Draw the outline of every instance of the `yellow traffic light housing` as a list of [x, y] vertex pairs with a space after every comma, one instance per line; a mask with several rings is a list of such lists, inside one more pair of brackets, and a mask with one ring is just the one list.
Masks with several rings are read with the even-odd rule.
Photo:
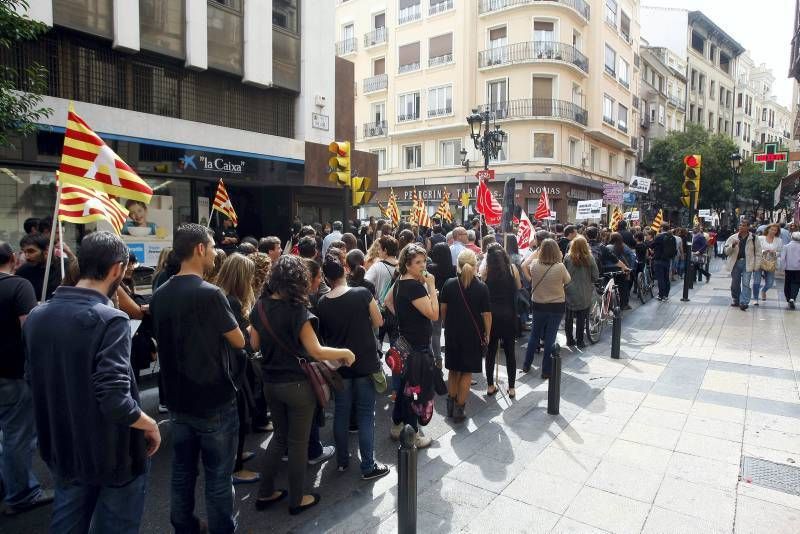
[[340, 141], [329, 143], [329, 151], [331, 155], [329, 159], [329, 181], [346, 186], [350, 186], [351, 180], [351, 148], [349, 141]]
[[681, 200], [686, 208], [697, 209], [700, 189], [702, 158], [700, 155], [695, 154], [691, 155], [687, 155], [684, 159], [685, 168], [683, 173], [684, 179], [682, 186], [682, 193]]
[[351, 181], [352, 189], [352, 206], [360, 206], [369, 202], [373, 196], [373, 192], [369, 190], [371, 183], [371, 178], [367, 177], [353, 177]]

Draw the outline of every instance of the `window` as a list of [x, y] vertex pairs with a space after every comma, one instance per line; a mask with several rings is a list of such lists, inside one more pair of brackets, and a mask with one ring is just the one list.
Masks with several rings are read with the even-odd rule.
[[690, 79], [691, 81], [690, 85], [692, 91], [696, 91], [697, 83], [697, 72], [695, 69], [691, 69]]
[[[218, 69], [237, 74], [242, 74], [243, 38], [243, 24], [240, 2], [219, 2], [234, 9], [227, 9], [215, 6], [215, 2], [209, 3], [207, 15], [208, 67]], [[238, 8], [238, 12], [233, 10]]]
[[742, 95], [740, 92], [737, 96], [737, 108], [741, 108], [742, 106]]
[[377, 76], [380, 75], [385, 74], [385, 58], [378, 58], [373, 61], [373, 76]]
[[616, 28], [617, 9], [617, 5], [616, 0], [605, 0], [605, 21]]
[[616, 159], [616, 155], [610, 153], [608, 157], [608, 175], [613, 177], [618, 172]]
[[378, 159], [378, 172], [384, 172], [387, 170], [386, 165], [386, 151], [385, 147], [380, 149], [374, 149], [370, 150], [370, 153], [377, 155]]
[[398, 96], [398, 122], [402, 122], [419, 119], [420, 96], [420, 92], [413, 92]]
[[409, 72], [419, 70], [420, 66], [420, 42], [416, 42], [405, 45], [399, 47], [399, 67], [398, 72], [401, 73]]
[[376, 102], [371, 104], [370, 110], [371, 112], [371, 119], [374, 120], [374, 124], [378, 125], [382, 125], [386, 119], [386, 106], [385, 102]]
[[731, 61], [730, 56], [721, 51], [720, 50], [719, 57], [719, 66], [722, 71], [726, 73], [730, 74], [730, 63]]
[[434, 37], [429, 40], [429, 67], [450, 63], [453, 61], [453, 33], [449, 33], [441, 36]]
[[555, 41], [554, 24], [553, 22], [536, 20], [534, 23], [534, 41], [539, 42], [550, 42]]
[[705, 80], [706, 78], [704, 74], [699, 74], [698, 81], [698, 90], [700, 93], [704, 93], [705, 89]]
[[500, 27], [489, 30], [489, 44], [490, 54], [489, 65], [505, 63], [506, 60], [507, 50], [507, 30], [505, 26]]
[[708, 115], [708, 129], [711, 131], [713, 131], [714, 125], [714, 114], [711, 112], [709, 112]]
[[398, 24], [403, 24], [417, 20], [421, 18], [421, 9], [420, 0], [399, 0]]
[[628, 132], [628, 122], [627, 124], [628, 116], [628, 108], [619, 103], [618, 108], [618, 122], [617, 124], [619, 129], [624, 132]]
[[380, 12], [382, 13], [375, 14], [373, 18], [373, 29], [377, 30], [381, 30], [385, 29], [386, 23], [386, 16], [385, 12]]
[[613, 111], [614, 100], [610, 97], [608, 95], [604, 95], [603, 106], [603, 119], [604, 121], [613, 125], [614, 124]]
[[439, 87], [430, 89], [428, 95], [428, 117], [437, 117], [452, 114], [452, 86], [447, 86]]
[[715, 63], [716, 58], [717, 48], [714, 44], [709, 44], [708, 54], [708, 58], [711, 63]]
[[55, 24], [86, 32], [92, 34], [111, 38], [113, 34], [113, 23], [112, 19], [113, 7], [113, 0], [100, 0], [89, 3], [85, 0], [61, 0], [56, 2], [48, 2], [52, 7]]
[[650, 103], [649, 105], [650, 119], [650, 123], [653, 124], [656, 122], [656, 117], [657, 107], [655, 103]]
[[620, 58], [619, 62], [619, 66], [618, 79], [626, 88], [629, 87], [629, 65], [624, 59]]
[[461, 157], [460, 150], [461, 152], [461, 140], [458, 139], [441, 141], [439, 146], [440, 150], [439, 162], [442, 167], [456, 166], [460, 165]]
[[626, 13], [622, 12], [620, 14], [620, 31], [622, 35], [626, 41], [631, 42], [630, 31], [630, 18]]
[[664, 125], [665, 123], [665, 108], [663, 104], [659, 104], [658, 109], [658, 120], [659, 124]]
[[717, 132], [722, 133], [723, 131], [723, 121], [722, 117], [719, 117], [717, 123]]
[[765, 107], [766, 108], [762, 108], [762, 116], [761, 118], [762, 122], [767, 120], [767, 108]]
[[421, 145], [413, 145], [409, 146], [404, 146], [404, 168], [407, 170], [420, 168], [422, 164], [421, 149]]
[[631, 167], [631, 162], [629, 159], [625, 159], [624, 162], [624, 171], [623, 178], [627, 181], [632, 176]]
[[591, 170], [593, 171], [597, 171], [598, 163], [599, 163], [598, 156], [598, 149], [594, 147], [591, 147], [590, 152], [590, 162]]
[[438, 14], [454, 8], [454, 4], [453, 0], [431, 0], [429, 10], [429, 16], [437, 15]]
[[184, 33], [184, 21], [183, 0], [139, 0], [141, 48], [180, 58], [185, 57]]
[[695, 31], [692, 31], [691, 40], [691, 47], [700, 54], [704, 55], [705, 44], [705, 40], [700, 34]]
[[338, 47], [337, 54], [342, 55], [352, 53], [356, 51], [356, 42], [354, 28], [354, 24], [352, 23], [342, 26], [341, 33], [341, 40]]
[[489, 106], [489, 110], [495, 112], [497, 118], [504, 118], [506, 114], [507, 88], [507, 80], [490, 81], [487, 85], [487, 102]]
[[545, 158], [550, 159], [554, 158], [554, 133], [536, 132], [534, 134], [534, 158]]
[[712, 79], [709, 84], [709, 98], [712, 100], [716, 99], [715, 94], [715, 83]]
[[615, 76], [616, 54], [613, 48], [606, 44], [605, 49], [605, 71], [612, 76]]
[[579, 141], [570, 137], [568, 144], [569, 156], [569, 164], [573, 166], [577, 166], [579, 157], [578, 146]]
[[296, 34], [299, 34], [298, 15], [298, 0], [273, 0], [272, 17], [272, 24]]

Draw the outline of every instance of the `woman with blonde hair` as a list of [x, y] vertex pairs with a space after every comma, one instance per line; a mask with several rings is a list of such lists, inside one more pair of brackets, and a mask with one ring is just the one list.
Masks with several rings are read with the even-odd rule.
[[532, 364], [535, 350], [539, 340], [543, 340], [544, 345], [542, 369], [542, 379], [550, 379], [551, 355], [558, 356], [560, 348], [556, 342], [557, 332], [566, 307], [565, 285], [571, 281], [571, 276], [562, 262], [562, 255], [557, 243], [553, 239], [547, 238], [540, 244], [538, 260], [531, 265], [532, 306], [533, 316], [533, 327], [529, 338], [523, 370], [529, 372]]
[[445, 366], [448, 370], [448, 386], [447, 415], [453, 418], [455, 422], [462, 422], [465, 418], [465, 405], [470, 389], [472, 373], [481, 373], [485, 349], [488, 345], [492, 324], [488, 287], [476, 277], [477, 263], [477, 256], [471, 249], [464, 249], [459, 254], [457, 260], [457, 276], [446, 281], [439, 296], [440, 304], [440, 312], [445, 330]]
[[380, 260], [380, 255], [381, 247], [379, 239], [375, 239], [370, 246], [366, 253], [363, 266], [366, 272], [370, 269], [375, 262]]
[[[599, 277], [599, 270], [585, 238], [580, 235], [571, 241], [568, 253], [564, 259], [564, 264], [571, 278], [571, 282], [565, 287], [566, 301], [566, 311], [565, 326], [567, 341], [567, 346], [576, 346], [581, 349], [585, 348], [584, 339], [584, 334], [587, 322], [588, 313], [594, 291], [594, 283]], [[576, 322], [576, 327], [573, 333], [573, 322]]]
[[[761, 246], [761, 257], [757, 259], [757, 270], [753, 271], [752, 293], [755, 307], [759, 305], [759, 289], [760, 291], [760, 299], [765, 302], [769, 289], [774, 285], [775, 275], [783, 247], [783, 243], [780, 233], [780, 226], [774, 223], [767, 226], [762, 236], [758, 236]], [[761, 286], [762, 273], [765, 280], [763, 288]]]
[[257, 252], [247, 257], [254, 263], [255, 268], [252, 280], [253, 295], [260, 295], [268, 278], [272, 262], [268, 254], [260, 252]]

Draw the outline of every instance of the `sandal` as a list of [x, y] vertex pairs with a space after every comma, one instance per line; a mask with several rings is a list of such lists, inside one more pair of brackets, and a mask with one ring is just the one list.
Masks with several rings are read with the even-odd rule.
[[288, 496], [288, 490], [284, 489], [280, 489], [278, 497], [266, 498], [258, 498], [255, 502], [255, 506], [257, 510], [263, 510], [275, 503], [282, 500]]
[[511, 398], [515, 398], [516, 393], [515, 392], [515, 388], [511, 387], [513, 388], [508, 388], [508, 397]]
[[491, 386], [488, 386], [486, 393], [487, 396], [492, 396], [496, 394], [498, 390], [497, 386], [493, 385], [489, 385]]

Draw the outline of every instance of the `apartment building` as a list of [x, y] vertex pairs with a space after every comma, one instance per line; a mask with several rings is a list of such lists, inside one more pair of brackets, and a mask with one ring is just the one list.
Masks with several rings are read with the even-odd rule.
[[653, 140], [665, 137], [670, 132], [683, 130], [686, 117], [686, 61], [665, 47], [650, 47], [643, 44], [640, 48], [641, 60], [641, 80], [639, 92], [640, 107], [640, 140], [639, 153], [641, 158], [648, 153]]
[[[378, 155], [380, 166], [378, 200], [383, 201], [393, 188], [403, 207], [408, 205], [414, 188], [430, 201], [427, 208], [433, 213], [444, 190], [449, 192], [453, 205], [463, 190], [474, 194], [474, 173], [484, 161], [471, 140], [465, 118], [474, 109], [491, 111], [493, 121], [508, 134], [498, 157], [490, 163], [496, 172], [495, 193], [501, 195], [504, 180], [517, 178], [516, 203], [533, 212], [543, 187], [547, 189], [558, 220], [573, 220], [578, 199], [601, 198], [604, 181], [627, 181], [635, 170], [635, 148], [638, 144], [638, 67], [638, 0], [479, 0], [475, 3], [450, 0], [339, 0], [336, 13], [337, 54], [355, 63], [357, 91], [355, 115], [359, 146]], [[461, 167], [463, 149], [470, 164], [469, 174]]]

